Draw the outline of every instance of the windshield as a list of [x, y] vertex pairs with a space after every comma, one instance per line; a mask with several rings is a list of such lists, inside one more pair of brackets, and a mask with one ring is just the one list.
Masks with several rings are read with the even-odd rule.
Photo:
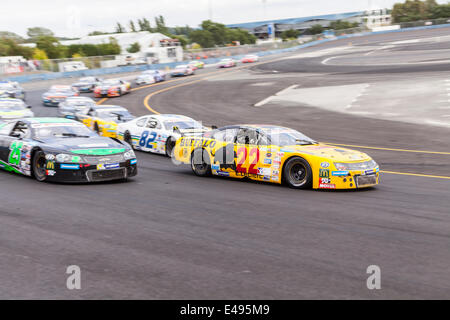
[[119, 85], [120, 83], [120, 81], [118, 80], [109, 80], [102, 82], [101, 85], [107, 85], [105, 86], [112, 85]]
[[80, 137], [84, 137], [88, 138], [97, 136], [97, 134], [86, 127], [87, 126], [76, 124], [51, 124], [49, 125], [36, 125], [32, 126], [33, 130], [34, 137], [38, 139], [61, 138]]
[[167, 130], [173, 130], [174, 127], [177, 127], [179, 129], [199, 129], [203, 128], [201, 124], [198, 122], [194, 120], [184, 120], [182, 121], [165, 121], [164, 124]]
[[26, 109], [26, 108], [25, 104], [21, 101], [0, 101], [0, 110], [4, 111], [7, 110], [22, 110]]
[[269, 129], [264, 130], [265, 134], [270, 138], [271, 144], [280, 146], [297, 145], [305, 145], [316, 144], [317, 142], [303, 134], [295, 130], [284, 128], [275, 128]]
[[110, 119], [115, 120], [119, 119], [122, 120], [126, 119], [130, 119], [134, 118], [134, 116], [126, 110], [120, 109], [116, 109], [118, 110], [110, 109], [112, 110], [107, 110], [98, 112], [98, 117], [102, 118], [103, 119]]

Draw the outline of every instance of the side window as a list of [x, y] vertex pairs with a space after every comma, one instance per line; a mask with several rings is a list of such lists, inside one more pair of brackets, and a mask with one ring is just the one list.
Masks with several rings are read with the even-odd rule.
[[144, 126], [146, 123], [148, 118], [144, 117], [146, 118], [142, 118], [136, 121], [136, 125], [139, 127], [144, 127]]
[[151, 129], [155, 129], [160, 127], [159, 124], [160, 123], [156, 120], [151, 118], [148, 122], [146, 127]]
[[227, 142], [232, 142], [232, 144], [235, 140], [238, 129], [236, 128], [232, 128], [230, 129], [226, 129], [220, 130], [215, 133], [214, 132], [213, 138], [218, 141]]
[[257, 132], [258, 136], [258, 145], [265, 146], [270, 145], [270, 142], [267, 136], [264, 134], [260, 132]]
[[30, 129], [29, 129], [27, 124], [24, 123], [19, 121], [20, 122], [17, 122], [10, 134], [10, 136], [20, 138], [28, 137], [30, 132]]
[[256, 145], [258, 142], [258, 136], [257, 131], [251, 128], [243, 128], [241, 129], [240, 129], [237, 135], [236, 142], [238, 144], [245, 144]]

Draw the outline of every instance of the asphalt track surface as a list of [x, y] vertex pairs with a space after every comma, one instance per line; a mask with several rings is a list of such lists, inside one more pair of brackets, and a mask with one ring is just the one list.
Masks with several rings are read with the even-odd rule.
[[[255, 109], [254, 104], [295, 83], [310, 87], [328, 84], [408, 79], [432, 72], [448, 77], [449, 65], [445, 63], [389, 68], [350, 66], [329, 66], [321, 63], [327, 56], [269, 61], [291, 55], [266, 57], [263, 64], [229, 70], [206, 69], [194, 76], [136, 90], [128, 95], [102, 102], [123, 105], [137, 115], [150, 114], [149, 108], [160, 113], [180, 113], [202, 120], [205, 124], [270, 123], [293, 127], [320, 141], [380, 148], [374, 149], [357, 148], [370, 154], [382, 167], [381, 184], [375, 188], [360, 191], [340, 192], [293, 190], [283, 186], [219, 178], [200, 178], [193, 175], [189, 167], [175, 165], [166, 157], [138, 152], [139, 176], [125, 183], [106, 183], [90, 185], [66, 185], [36, 182], [32, 179], [0, 172], [2, 191], [0, 195], [0, 298], [67, 299], [332, 299], [408, 299], [450, 298], [450, 178], [450, 128], [375, 119], [301, 106], [293, 107], [271, 104]], [[450, 34], [448, 29], [369, 36], [331, 42], [294, 53], [313, 52], [350, 44], [368, 51], [387, 42]], [[79, 265], [82, 273], [82, 289], [70, 291], [65, 287], [68, 265]], [[368, 290], [366, 269], [370, 264], [381, 267], [381, 290]], [[28, 100], [37, 115], [55, 115], [55, 109], [40, 107], [41, 89], [29, 92]], [[385, 149], [432, 151], [437, 153], [401, 151]]]

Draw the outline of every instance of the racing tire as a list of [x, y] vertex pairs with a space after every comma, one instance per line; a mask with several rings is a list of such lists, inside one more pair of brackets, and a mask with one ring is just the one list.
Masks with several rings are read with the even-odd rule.
[[32, 175], [37, 181], [42, 182], [46, 180], [47, 179], [46, 170], [46, 160], [44, 152], [40, 150], [38, 150], [33, 154], [32, 161]]
[[208, 163], [210, 162], [208, 157], [206, 153], [203, 149], [195, 149], [191, 156], [191, 168], [193, 171], [195, 175], [202, 177], [206, 177], [211, 175], [211, 165]]
[[99, 127], [98, 122], [95, 122], [94, 127], [94, 131], [99, 134], [100, 134], [100, 130]]
[[301, 189], [311, 188], [312, 184], [312, 170], [309, 164], [305, 159], [298, 157], [293, 157], [288, 160], [285, 164], [283, 170], [283, 177], [285, 182], [290, 188]]
[[170, 157], [170, 158], [172, 157], [174, 148], [176, 143], [171, 136], [167, 139], [166, 146], [166, 156]]
[[134, 147], [132, 143], [132, 140], [131, 135], [129, 131], [126, 131], [124, 134], [124, 141], [130, 145], [133, 150], [134, 148]]

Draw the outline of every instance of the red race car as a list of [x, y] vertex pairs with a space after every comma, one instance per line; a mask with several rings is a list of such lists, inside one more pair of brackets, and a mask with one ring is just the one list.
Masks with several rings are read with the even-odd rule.
[[240, 61], [243, 63], [251, 63], [258, 62], [259, 58], [257, 55], [247, 55]]
[[107, 97], [117, 97], [130, 92], [131, 86], [132, 85], [128, 82], [120, 79], [107, 79], [109, 80], [105, 80], [95, 87], [94, 91], [94, 95], [96, 98]]

